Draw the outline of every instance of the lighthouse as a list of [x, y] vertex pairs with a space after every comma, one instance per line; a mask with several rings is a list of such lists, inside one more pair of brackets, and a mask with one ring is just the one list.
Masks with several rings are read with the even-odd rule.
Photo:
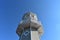
[[24, 14], [22, 18], [22, 19], [18, 25], [17, 29], [16, 30], [17, 35], [18, 33], [19, 39], [20, 40], [40, 40], [43, 33], [43, 29], [42, 26], [41, 21], [39, 21], [36, 14], [32, 12], [28, 12]]

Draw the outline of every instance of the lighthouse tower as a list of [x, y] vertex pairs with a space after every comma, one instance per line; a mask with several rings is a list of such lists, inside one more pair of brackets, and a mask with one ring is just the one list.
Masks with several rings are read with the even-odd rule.
[[38, 21], [36, 14], [35, 14], [31, 12], [28, 12], [24, 14], [22, 18], [22, 20], [19, 24], [17, 28], [16, 33], [18, 34], [19, 38], [19, 40], [40, 40], [40, 38], [43, 32], [42, 25], [40, 21]]

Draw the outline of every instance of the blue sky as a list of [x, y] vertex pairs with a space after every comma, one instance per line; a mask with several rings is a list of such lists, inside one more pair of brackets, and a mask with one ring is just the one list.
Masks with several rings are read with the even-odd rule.
[[42, 36], [41, 40], [60, 40], [60, 0], [0, 0], [0, 40], [18, 40], [19, 38], [16, 33], [16, 29], [21, 20], [22, 17], [24, 13], [29, 12], [27, 11], [31, 11], [37, 14], [39, 21], [41, 21], [43, 26], [44, 32], [43, 36]]

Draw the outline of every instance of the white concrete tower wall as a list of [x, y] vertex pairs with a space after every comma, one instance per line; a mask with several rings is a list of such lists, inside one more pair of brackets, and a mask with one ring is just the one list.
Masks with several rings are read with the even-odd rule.
[[41, 40], [39, 38], [38, 31], [31, 31], [31, 40]]

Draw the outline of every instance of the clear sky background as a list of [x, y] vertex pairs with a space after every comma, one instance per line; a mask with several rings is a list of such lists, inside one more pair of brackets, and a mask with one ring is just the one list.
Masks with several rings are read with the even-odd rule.
[[21, 20], [22, 17], [24, 13], [29, 12], [27, 11], [32, 11], [32, 12], [37, 14], [39, 21], [41, 21], [43, 26], [44, 32], [43, 36], [42, 36], [41, 40], [60, 40], [60, 0], [0, 0], [0, 40], [18, 40], [19, 38], [17, 34], [16, 33], [16, 29]]

